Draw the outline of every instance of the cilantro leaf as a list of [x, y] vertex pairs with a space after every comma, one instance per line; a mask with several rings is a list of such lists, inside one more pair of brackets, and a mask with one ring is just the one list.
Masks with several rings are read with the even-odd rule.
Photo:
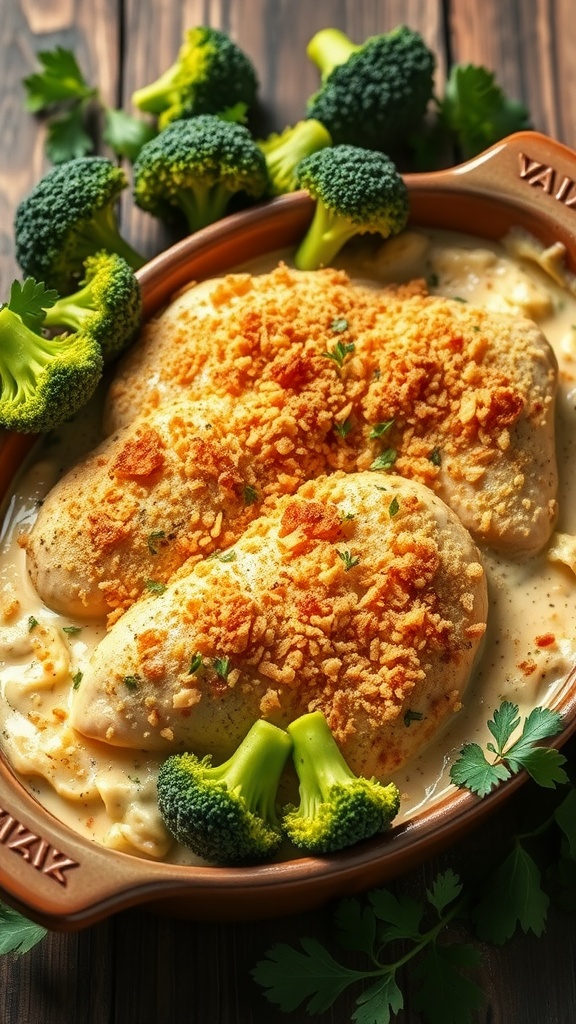
[[151, 123], [138, 119], [119, 109], [106, 108], [104, 112], [104, 121], [103, 140], [117, 155], [126, 157], [133, 163], [143, 145], [150, 140], [157, 134], [157, 130]]
[[470, 64], [457, 64], [452, 68], [446, 84], [444, 95], [438, 105], [439, 123], [450, 132], [457, 142], [465, 159], [472, 157], [507, 135], [530, 127], [530, 117], [527, 109], [520, 103], [508, 98], [496, 81], [494, 73], [482, 66]]
[[21, 955], [26, 953], [44, 938], [47, 933], [45, 928], [29, 920], [12, 908], [0, 902], [0, 955], [11, 953]]
[[387, 889], [375, 889], [368, 892], [368, 899], [377, 917], [384, 922], [386, 927], [381, 931], [380, 937], [381, 941], [388, 941], [407, 938], [416, 939], [420, 937], [420, 926], [424, 911], [422, 904], [408, 896], [403, 895], [397, 897]]
[[330, 1008], [339, 995], [346, 990], [351, 983], [365, 978], [365, 973], [346, 968], [333, 959], [324, 946], [315, 939], [301, 937], [302, 952], [285, 944], [276, 944], [267, 954], [267, 959], [259, 962], [251, 972], [256, 982], [266, 990], [264, 994], [269, 1001], [278, 1005], [285, 1013], [294, 1010], [307, 1000], [306, 1009], [309, 1014], [322, 1012]]
[[465, 744], [450, 771], [450, 779], [456, 786], [467, 788], [481, 797], [486, 796], [496, 784], [524, 768], [539, 785], [550, 789], [569, 780], [562, 766], [567, 759], [552, 747], [536, 745], [539, 741], [553, 736], [559, 732], [562, 726], [562, 719], [559, 713], [550, 709], [541, 707], [534, 708], [525, 720], [519, 738], [507, 745], [513, 733], [520, 725], [518, 706], [508, 701], [503, 701], [487, 725], [497, 744], [487, 743], [487, 748], [496, 758], [490, 762], [480, 746], [475, 743]]
[[427, 890], [427, 894], [428, 900], [436, 910], [440, 917], [448, 905], [454, 901], [460, 894], [463, 887], [459, 878], [452, 869], [447, 869], [446, 871], [439, 874], [434, 881], [431, 889]]
[[395, 971], [391, 970], [384, 974], [382, 978], [365, 990], [357, 999], [357, 1008], [351, 1017], [355, 1024], [390, 1024], [391, 1019], [391, 1013], [395, 1015], [404, 1007], [403, 995], [396, 982]]
[[337, 932], [337, 939], [342, 947], [349, 950], [365, 952], [369, 956], [373, 956], [376, 933], [376, 920], [372, 909], [364, 905], [357, 899], [351, 897], [340, 901], [336, 908], [334, 919]]
[[459, 758], [452, 765], [450, 771], [450, 778], [453, 784], [461, 788], [467, 788], [480, 797], [485, 797], [499, 782], [508, 778], [511, 773], [504, 764], [490, 764], [486, 758], [480, 746], [475, 743], [467, 743], [462, 747]]
[[81, 100], [94, 95], [96, 91], [88, 85], [80, 69], [73, 52], [62, 47], [57, 47], [53, 50], [41, 52], [37, 55], [43, 70], [24, 78], [23, 83], [26, 93], [26, 109], [33, 113], [39, 113], [51, 107], [68, 101]]
[[84, 112], [82, 107], [78, 106], [73, 108], [59, 116], [52, 118], [48, 124], [45, 146], [47, 156], [54, 164], [58, 164], [87, 155], [94, 150], [94, 141], [84, 128]]
[[478, 902], [471, 911], [479, 939], [501, 945], [512, 937], [518, 925], [526, 932], [531, 931], [537, 936], [542, 934], [546, 922], [549, 898], [541, 887], [541, 874], [534, 860], [524, 849], [518, 841], [512, 852], [486, 879], [481, 891]]
[[485, 998], [478, 986], [471, 980], [461, 973], [460, 969], [478, 966], [480, 959], [478, 952], [471, 945], [439, 945], [435, 943], [423, 953], [414, 969], [414, 977], [421, 985], [414, 998], [415, 1008], [421, 1012], [424, 1020], [430, 1024], [469, 1024], [472, 1019], [472, 1014], [482, 1006]]
[[38, 332], [45, 318], [45, 310], [54, 305], [58, 298], [58, 292], [52, 289], [46, 289], [44, 284], [29, 277], [22, 283], [16, 280], [12, 282], [8, 304], [9, 309], [20, 316], [24, 324], [32, 330]]

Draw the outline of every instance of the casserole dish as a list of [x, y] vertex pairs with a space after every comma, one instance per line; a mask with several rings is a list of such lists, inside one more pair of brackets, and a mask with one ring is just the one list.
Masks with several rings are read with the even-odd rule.
[[[73, 832], [37, 803], [2, 759], [0, 763], [0, 889], [3, 898], [30, 917], [53, 929], [71, 929], [88, 925], [116, 911], [139, 903], [164, 913], [196, 919], [241, 919], [274, 916], [307, 910], [337, 896], [362, 891], [400, 874], [449, 845], [499, 807], [523, 782], [521, 774], [512, 778], [482, 800], [455, 788], [383, 836], [326, 858], [307, 857], [243, 868], [188, 866], [153, 862], [104, 848]], [[490, 240], [499, 240], [513, 227], [529, 232], [546, 248], [560, 242], [566, 250], [566, 271], [576, 274], [576, 155], [565, 147], [537, 133], [527, 132], [511, 136], [471, 161], [446, 171], [407, 176], [413, 225], [464, 232]], [[306, 193], [294, 193], [231, 216], [162, 252], [139, 272], [146, 318], [151, 317], [191, 280], [204, 280], [274, 251], [295, 246], [311, 221], [313, 205]], [[576, 673], [568, 673], [552, 704], [563, 715], [563, 730], [555, 744], [563, 744], [576, 729]], [[4, 494], [30, 445], [28, 437], [4, 436], [0, 453], [0, 485]]]

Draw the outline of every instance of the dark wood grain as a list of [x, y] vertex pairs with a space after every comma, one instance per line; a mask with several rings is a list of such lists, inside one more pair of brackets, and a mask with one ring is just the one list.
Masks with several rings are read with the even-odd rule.
[[[45, 169], [42, 125], [23, 112], [22, 77], [34, 70], [34, 53], [59, 43], [74, 50], [89, 79], [100, 86], [107, 101], [130, 109], [131, 91], [156, 77], [175, 59], [184, 28], [208, 22], [229, 32], [254, 60], [261, 83], [258, 122], [260, 132], [277, 131], [301, 117], [308, 97], [318, 84], [318, 74], [305, 56], [305, 45], [316, 30], [331, 24], [344, 29], [357, 41], [402, 22], [419, 29], [438, 54], [438, 80], [441, 84], [450, 61], [472, 61], [492, 67], [504, 89], [530, 107], [535, 127], [575, 146], [576, 44], [572, 0], [444, 0], [183, 0], [126, 0], [123, 5], [112, 0], [0, 0], [0, 299], [17, 273], [11, 228], [15, 207]], [[285, 1015], [265, 1002], [249, 971], [275, 942], [295, 943], [301, 935], [311, 935], [334, 949], [332, 906], [298, 917], [226, 924], [169, 920], [140, 910], [128, 911], [78, 934], [52, 934], [25, 958], [0, 958], [0, 1024], [277, 1024], [300, 1024], [309, 1019], [304, 1010]], [[576, 1020], [576, 931], [573, 919], [553, 906], [545, 938], [521, 935], [501, 948], [483, 948], [483, 965], [476, 975], [487, 1001], [477, 1017], [478, 1024], [573, 1024]], [[420, 898], [438, 870], [448, 867], [463, 873], [509, 846], [531, 792], [528, 786], [478, 833], [394, 883], [394, 890]], [[127, 195], [122, 206], [122, 228], [135, 245], [150, 255], [165, 244], [166, 237], [153, 219], [135, 209]], [[321, 1018], [327, 1024], [342, 1024], [352, 1018], [357, 992], [351, 991]], [[409, 975], [401, 978], [407, 1004], [397, 1024], [420, 1024]]]

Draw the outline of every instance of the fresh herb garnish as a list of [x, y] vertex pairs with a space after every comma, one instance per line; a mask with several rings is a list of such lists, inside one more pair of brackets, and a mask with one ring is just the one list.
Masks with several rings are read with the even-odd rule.
[[195, 673], [202, 667], [203, 663], [203, 656], [197, 651], [192, 657], [190, 665], [188, 672], [189, 675]]
[[406, 727], [408, 727], [414, 722], [418, 721], [422, 721], [425, 717], [423, 713], [411, 709], [407, 709], [404, 715], [403, 720]]
[[66, 634], [72, 636], [79, 634], [82, 630], [82, 627], [78, 626], [70, 625], [68, 626], [63, 626], [62, 631]]
[[141, 677], [137, 674], [130, 674], [123, 677], [123, 682], [127, 689], [131, 691], [137, 690], [139, 686], [141, 681]]
[[156, 542], [165, 538], [165, 531], [161, 530], [153, 531], [148, 535], [147, 541], [147, 545], [149, 550], [152, 555], [156, 555], [159, 549], [159, 545]]
[[332, 321], [330, 326], [332, 331], [338, 333], [342, 333], [348, 329], [349, 325], [347, 319], [344, 317], [337, 317]]
[[441, 453], [439, 448], [435, 447], [432, 451], [428, 457], [430, 462], [439, 467], [441, 464]]
[[374, 471], [381, 470], [389, 470], [394, 464], [397, 458], [397, 450], [390, 448], [388, 448], [381, 453], [372, 463], [369, 468]]
[[218, 560], [224, 563], [228, 563], [236, 560], [236, 552], [233, 550], [231, 550], [218, 555]]
[[81, 683], [83, 676], [83, 672], [79, 669], [72, 678], [73, 689], [76, 690], [78, 689]]
[[341, 423], [336, 422], [333, 428], [335, 433], [342, 438], [344, 438], [349, 434], [352, 429], [352, 423], [350, 419], [347, 419]]
[[166, 585], [159, 581], [148, 579], [145, 584], [147, 590], [152, 593], [159, 595], [163, 594], [166, 590]]
[[17, 955], [25, 954], [41, 941], [47, 934], [47, 929], [27, 919], [18, 912], [5, 904], [0, 902], [0, 955], [11, 953]]
[[342, 551], [338, 550], [337, 553], [340, 558], [344, 564], [345, 571], [347, 572], [359, 564], [360, 560], [359, 556], [353, 556], [349, 550], [344, 550]]
[[28, 631], [31, 632], [39, 625], [38, 620], [32, 615], [30, 615], [28, 619]]
[[355, 350], [355, 346], [353, 342], [345, 343], [338, 341], [331, 350], [321, 353], [324, 357], [332, 360], [337, 364], [339, 368], [342, 368], [346, 356], [354, 352]]
[[246, 505], [251, 505], [258, 501], [258, 494], [256, 490], [252, 485], [246, 484], [243, 489], [243, 498]]
[[390, 518], [393, 518], [398, 513], [399, 509], [399, 503], [397, 497], [394, 497], [390, 503], [388, 510]]
[[213, 659], [213, 666], [216, 674], [224, 680], [226, 680], [230, 672], [231, 668], [230, 659], [226, 656], [221, 657], [217, 657]]
[[519, 728], [521, 722], [518, 706], [508, 701], [503, 701], [487, 725], [496, 743], [488, 742], [485, 748], [494, 756], [489, 760], [478, 743], [466, 743], [450, 770], [450, 779], [457, 787], [466, 788], [481, 797], [485, 796], [497, 785], [522, 769], [526, 770], [539, 785], [548, 788], [568, 781], [568, 777], [562, 766], [567, 759], [552, 747], [538, 745], [540, 740], [552, 737], [560, 731], [563, 720], [558, 712], [542, 707], [535, 708], [524, 721], [519, 737], [510, 743], [511, 737]]
[[376, 424], [371, 430], [369, 434], [369, 438], [372, 439], [380, 438], [390, 430], [394, 424], [394, 419], [389, 420], [381, 422]]

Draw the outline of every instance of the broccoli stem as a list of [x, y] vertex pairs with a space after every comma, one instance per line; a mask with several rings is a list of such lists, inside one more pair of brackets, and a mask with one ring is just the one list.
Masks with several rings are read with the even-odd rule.
[[38, 376], [54, 356], [58, 346], [58, 340], [50, 340], [36, 333], [25, 325], [18, 314], [4, 306], [0, 311], [0, 378], [2, 382], [1, 396], [3, 400], [12, 399], [21, 394], [32, 395], [36, 388]]
[[134, 250], [124, 238], [120, 235], [113, 206], [106, 206], [97, 211], [93, 218], [75, 232], [75, 245], [76, 255], [83, 260], [94, 253], [98, 248], [121, 255], [133, 270], [139, 270], [146, 262], [142, 256]]
[[292, 741], [286, 731], [264, 720], [257, 720], [251, 728], [232, 756], [225, 763], [208, 769], [211, 780], [220, 779], [226, 783], [229, 791], [244, 799], [249, 809], [265, 821], [272, 822], [276, 820], [276, 794], [283, 769], [292, 748]]
[[328, 266], [334, 257], [348, 240], [359, 233], [358, 225], [331, 211], [318, 199], [310, 226], [298, 248], [294, 258], [296, 268], [302, 270], [314, 270], [323, 265]]
[[52, 306], [46, 309], [43, 325], [47, 327], [56, 327], [64, 325], [75, 331], [80, 330], [87, 317], [95, 312], [93, 289], [92, 283], [88, 283], [74, 294], [61, 298]]
[[347, 764], [334, 738], [331, 730], [323, 714], [318, 711], [301, 716], [287, 727], [287, 731], [294, 744], [294, 762], [300, 782], [301, 805], [299, 813], [302, 818], [314, 817], [318, 805], [329, 799], [331, 787], [335, 784], [345, 784], [356, 781], [356, 777]]
[[211, 185], [203, 185], [199, 182], [196, 188], [189, 187], [178, 192], [178, 204], [185, 216], [190, 232], [192, 233], [219, 220], [224, 214], [232, 193], [224, 184], [218, 183]]
[[170, 102], [171, 94], [175, 92], [181, 68], [179, 60], [170, 67], [155, 81], [135, 91], [132, 97], [133, 104], [141, 111], [154, 114], [160, 114]]
[[358, 45], [354, 44], [344, 32], [335, 28], [326, 28], [316, 33], [309, 42], [307, 48], [307, 54], [320, 71], [323, 80], [327, 78], [334, 68], [345, 63], [351, 55], [362, 48]]

